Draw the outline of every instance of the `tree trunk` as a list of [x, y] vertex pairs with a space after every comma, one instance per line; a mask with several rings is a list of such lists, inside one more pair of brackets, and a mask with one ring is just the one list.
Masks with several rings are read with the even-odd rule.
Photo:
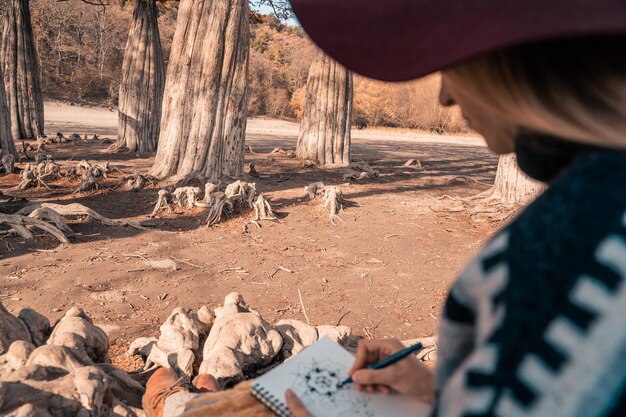
[[497, 199], [506, 204], [524, 204], [544, 190], [545, 185], [528, 177], [518, 167], [515, 154], [509, 154], [500, 157], [493, 189], [493, 193], [491, 197]]
[[316, 58], [311, 67], [308, 78], [304, 109], [296, 152], [299, 158], [313, 160], [322, 165], [337, 164], [346, 165], [350, 163], [351, 126], [353, 93], [353, 78], [351, 72], [340, 65], [322, 52], [318, 51]]
[[152, 175], [163, 178], [172, 175], [199, 174], [216, 181], [223, 175], [238, 176], [243, 174], [244, 146], [247, 113], [246, 104], [249, 51], [248, 0], [181, 0], [165, 88], [159, 142]]
[[34, 138], [44, 133], [44, 113], [39, 64], [38, 56], [33, 35], [29, 5], [29, 0], [9, 0], [8, 17], [3, 33], [0, 55], [3, 67], [8, 106], [11, 118], [11, 131], [15, 139], [25, 139]]
[[151, 153], [156, 151], [159, 133], [165, 76], [163, 62], [163, 57], [158, 25], [158, 9], [155, 0], [136, 0], [132, 23], [126, 45], [119, 94], [119, 113], [118, 138], [114, 147], [117, 151], [124, 149], [132, 152]]
[[0, 155], [3, 151], [17, 158], [18, 156], [17, 151], [15, 146], [11, 129], [11, 119], [7, 103], [5, 91], [4, 79], [2, 74], [2, 70], [0, 65]]

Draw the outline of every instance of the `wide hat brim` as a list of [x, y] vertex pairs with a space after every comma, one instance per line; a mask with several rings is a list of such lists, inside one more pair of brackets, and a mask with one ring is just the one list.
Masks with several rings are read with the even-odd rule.
[[290, 0], [294, 13], [305, 31], [322, 50], [349, 69], [368, 77], [386, 81], [402, 81], [416, 78], [494, 51], [521, 44], [552, 39], [597, 36], [626, 36], [626, 0]]

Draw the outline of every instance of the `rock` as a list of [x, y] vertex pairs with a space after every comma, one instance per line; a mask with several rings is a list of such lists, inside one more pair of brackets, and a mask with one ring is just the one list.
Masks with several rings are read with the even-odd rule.
[[98, 301], [111, 303], [116, 302], [122, 303], [127, 301], [126, 291], [120, 290], [108, 290], [110, 291], [94, 292], [90, 293], [89, 296], [92, 299]]
[[26, 365], [27, 360], [35, 348], [35, 346], [28, 342], [22, 341], [15, 341], [10, 346], [6, 353], [0, 356], [0, 379], [5, 379], [18, 369]]
[[158, 339], [154, 337], [141, 337], [134, 340], [130, 345], [128, 349], [128, 354], [132, 356], [136, 355], [140, 355], [145, 358], [150, 352], [151, 346], [157, 343]]
[[23, 321], [30, 333], [33, 342], [36, 346], [40, 346], [46, 343], [46, 341], [50, 333], [51, 327], [48, 318], [29, 308], [24, 308], [18, 312], [18, 318]]
[[172, 369], [180, 376], [184, 376], [191, 377], [193, 373], [193, 365], [195, 361], [195, 355], [191, 350], [182, 348], [175, 352], [167, 352], [160, 348], [157, 343], [148, 345], [146, 348], [150, 350], [146, 359], [145, 369], [150, 369], [154, 364], [164, 367]]
[[236, 382], [243, 380], [246, 373], [269, 365], [279, 352], [282, 346], [282, 336], [269, 323], [262, 318], [258, 312], [249, 308], [239, 293], [231, 293], [225, 299], [224, 306], [215, 310], [215, 321], [204, 346], [203, 353], [203, 361], [200, 367], [200, 373], [206, 373], [215, 377], [222, 387], [229, 386]]
[[29, 380], [40, 381], [52, 381], [63, 377], [69, 373], [65, 370], [60, 368], [50, 367], [46, 367], [38, 365], [26, 365], [13, 372], [10, 376], [1, 379], [5, 381], [21, 382]]
[[14, 316], [0, 303], [0, 354], [5, 354], [13, 342], [19, 340], [31, 342], [31, 337], [27, 327], [21, 320]]
[[347, 344], [352, 335], [352, 329], [347, 326], [340, 326], [320, 325], [322, 326], [317, 326], [318, 338], [328, 337], [333, 340], [343, 345]]
[[314, 343], [318, 340], [318, 332], [316, 328], [298, 320], [282, 320], [276, 323], [276, 328], [283, 338], [283, 345], [281, 350], [282, 354], [285, 359], [297, 354], [306, 347]]
[[206, 336], [208, 334], [215, 320], [215, 312], [211, 311], [209, 307], [205, 305], [198, 310], [196, 314], [199, 322], [203, 325]]
[[[15, 415], [28, 415], [62, 417], [66, 416], [91, 417], [104, 417], [111, 402], [105, 405], [105, 397], [110, 397], [108, 378], [104, 372], [98, 368], [93, 366], [78, 368], [75, 372], [51, 380], [43, 379], [31, 379], [4, 381], [0, 381], [0, 415], [6, 415], [13, 412], [17, 409], [26, 414], [12, 414]], [[43, 370], [39, 374], [47, 372]]]
[[82, 309], [71, 307], [55, 326], [47, 342], [49, 344], [68, 347], [75, 350], [84, 360], [88, 358], [92, 361], [98, 363], [107, 361], [108, 351], [109, 346], [108, 339], [104, 331], [93, 324], [90, 318], [86, 315]]
[[188, 349], [195, 350], [199, 349], [200, 337], [205, 326], [200, 326], [198, 321], [194, 314], [189, 310], [181, 308], [176, 308], [160, 327], [161, 334], [157, 343], [160, 348], [167, 352], [175, 352], [181, 349]]
[[124, 371], [111, 364], [98, 364], [99, 368], [105, 372], [109, 378], [108, 381], [111, 392], [116, 399], [121, 400], [127, 405], [135, 407], [141, 407], [142, 396], [145, 391], [144, 387], [139, 383], [133, 379]]
[[34, 349], [25, 365], [36, 365], [48, 367], [52, 367], [62, 369], [68, 372], [72, 372], [87, 365], [93, 365], [93, 362], [87, 358], [83, 357], [73, 349], [65, 346], [51, 345], [44, 345]]
[[171, 259], [166, 259], [162, 260], [150, 260], [146, 261], [146, 264], [152, 268], [157, 269], [165, 269], [169, 270], [176, 271], [178, 268], [177, 264]]

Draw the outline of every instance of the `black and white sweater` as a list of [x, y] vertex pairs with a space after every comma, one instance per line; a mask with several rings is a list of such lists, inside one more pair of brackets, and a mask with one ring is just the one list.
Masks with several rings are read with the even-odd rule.
[[626, 416], [626, 153], [615, 151], [594, 151], [581, 158], [554, 181], [550, 188], [493, 239], [461, 275], [451, 291], [444, 308], [438, 343], [437, 400], [433, 414], [438, 417], [514, 417], [563, 417]]

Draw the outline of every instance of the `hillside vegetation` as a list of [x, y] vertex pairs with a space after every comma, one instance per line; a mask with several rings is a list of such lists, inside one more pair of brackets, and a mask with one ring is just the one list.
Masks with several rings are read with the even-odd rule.
[[[132, 14], [132, 4], [125, 7], [113, 6], [104, 9], [77, 1], [55, 2], [48, 0], [31, 0], [32, 17], [40, 54], [44, 93], [47, 98], [86, 104], [116, 106], [124, 48]], [[287, 26], [271, 16], [259, 16], [250, 20], [252, 26], [248, 107], [250, 115], [289, 119], [297, 119], [301, 116], [308, 71], [313, 58], [315, 47], [299, 28]], [[457, 111], [442, 108], [438, 103], [439, 75], [435, 75], [408, 83], [383, 83], [356, 76], [353, 121], [359, 127], [374, 125], [428, 130], [440, 133], [467, 131], [467, 126]], [[162, 42], [167, 60], [176, 24], [176, 9], [165, 9], [159, 20]]]

